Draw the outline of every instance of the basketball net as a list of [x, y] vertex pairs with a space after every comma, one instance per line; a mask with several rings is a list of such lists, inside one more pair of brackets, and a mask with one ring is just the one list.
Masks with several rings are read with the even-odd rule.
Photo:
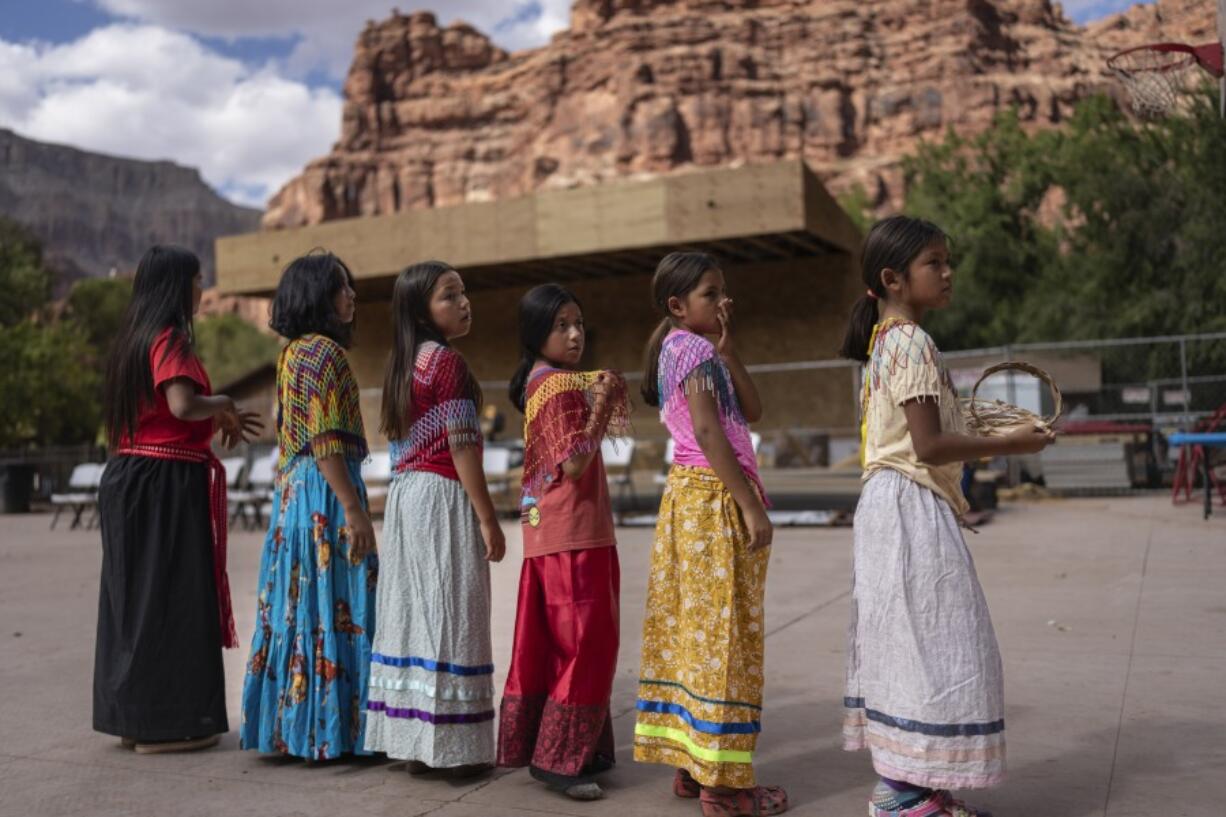
[[1140, 46], [1117, 53], [1108, 59], [1107, 67], [1128, 90], [1133, 111], [1140, 117], [1150, 119], [1165, 116], [1176, 109], [1189, 85], [1201, 69], [1219, 78], [1223, 75], [1222, 44], [1215, 42], [1210, 44], [1196, 47], [1178, 43], [1164, 43]]

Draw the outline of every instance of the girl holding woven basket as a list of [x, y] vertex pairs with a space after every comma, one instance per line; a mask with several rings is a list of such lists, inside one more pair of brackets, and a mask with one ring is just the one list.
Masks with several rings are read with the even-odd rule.
[[506, 544], [485, 480], [478, 415], [482, 392], [461, 355], [450, 344], [470, 331], [473, 315], [460, 274], [444, 262], [430, 261], [410, 266], [398, 275], [392, 295], [393, 344], [383, 387], [382, 428], [390, 442], [393, 477], [387, 501], [377, 599], [377, 628], [371, 656], [366, 749], [407, 761], [412, 774], [445, 768], [453, 776], [467, 776], [487, 770], [494, 761], [493, 663], [490, 630], [490, 563], [501, 560]]
[[607, 477], [601, 455], [601, 441], [605, 435], [625, 436], [629, 430], [626, 388], [621, 376], [609, 371], [577, 371], [586, 343], [581, 305], [570, 291], [551, 283], [531, 289], [519, 303], [519, 323], [522, 358], [508, 388], [511, 401], [524, 415], [525, 452], [521, 501], [524, 559], [520, 581], [512, 657], [501, 708], [497, 764], [509, 767], [529, 766], [531, 776], [577, 800], [599, 799], [604, 793], [591, 775], [613, 766], [614, 750], [609, 704], [619, 642], [619, 568]]
[[864, 363], [862, 446], [864, 485], [855, 516], [852, 608], [845, 693], [844, 746], [849, 750], [868, 748], [881, 779], [872, 795], [869, 813], [875, 817], [971, 817], [980, 813], [951, 797], [949, 789], [990, 787], [1002, 781], [1005, 770], [1002, 663], [986, 602], [960, 528], [960, 517], [969, 509], [959, 484], [962, 461], [994, 456], [1039, 452], [1053, 439], [1049, 429], [1028, 425], [999, 438], [968, 436], [957, 396], [938, 349], [918, 324], [927, 311], [948, 306], [953, 291], [947, 237], [935, 224], [899, 215], [876, 224], [868, 234], [861, 258], [866, 294], [855, 305], [841, 355]]
[[772, 530], [758, 473], [748, 424], [760, 418], [763, 407], [751, 377], [736, 352], [732, 328], [732, 301], [727, 295], [723, 272], [711, 256], [696, 252], [675, 252], [660, 260], [653, 281], [654, 301], [663, 318], [648, 344], [642, 393], [647, 404], [660, 407], [660, 416], [675, 441], [675, 454], [661, 503], [652, 554], [639, 681], [634, 760], [674, 766], [673, 792], [680, 797], [699, 798], [704, 817], [780, 814], [787, 809], [787, 794], [781, 787], [756, 785], [753, 762], [762, 706], [764, 639], [763, 601]]

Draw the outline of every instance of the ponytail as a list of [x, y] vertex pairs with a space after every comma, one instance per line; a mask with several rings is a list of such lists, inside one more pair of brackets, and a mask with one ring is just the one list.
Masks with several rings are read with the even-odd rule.
[[659, 359], [664, 339], [668, 333], [675, 325], [670, 318], [663, 318], [650, 337], [645, 353], [643, 365], [644, 375], [641, 387], [641, 394], [645, 403], [653, 407], [659, 407], [660, 401], [658, 379]]
[[878, 317], [878, 302], [886, 300], [887, 292], [882, 281], [882, 272], [890, 268], [906, 279], [911, 264], [924, 249], [936, 241], [948, 243], [948, 236], [940, 227], [928, 221], [901, 215], [896, 215], [877, 222], [869, 231], [861, 253], [862, 279], [867, 292], [853, 305], [848, 327], [840, 349], [840, 357], [863, 362], [869, 361], [869, 345]]
[[848, 327], [839, 353], [841, 357], [862, 362], [869, 362], [868, 348], [873, 330], [878, 318], [877, 298], [870, 297], [866, 294], [860, 297], [853, 306]]
[[526, 408], [526, 388], [528, 377], [537, 357], [526, 349], [521, 353], [521, 358], [514, 373], [511, 378], [508, 393], [510, 401], [520, 413], [524, 413]]

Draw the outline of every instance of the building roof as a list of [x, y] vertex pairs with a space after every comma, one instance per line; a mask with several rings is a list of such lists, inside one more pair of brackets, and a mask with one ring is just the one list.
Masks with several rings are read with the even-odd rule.
[[226, 293], [260, 295], [273, 292], [284, 266], [295, 257], [322, 246], [342, 257], [354, 272], [361, 298], [388, 297], [395, 275], [409, 263], [432, 258], [446, 261], [462, 271], [469, 290], [617, 275], [651, 273], [662, 254], [678, 248], [707, 249], [734, 264], [859, 251], [859, 230], [800, 159], [775, 163], [677, 173], [645, 180], [625, 180], [577, 189], [542, 191], [518, 198], [331, 221], [293, 229], [223, 237], [216, 244], [219, 289]]

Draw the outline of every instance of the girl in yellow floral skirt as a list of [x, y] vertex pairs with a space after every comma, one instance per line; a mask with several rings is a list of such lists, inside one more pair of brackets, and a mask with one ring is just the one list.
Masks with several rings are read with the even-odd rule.
[[660, 507], [649, 580], [635, 731], [634, 760], [675, 766], [674, 794], [699, 799], [704, 817], [779, 814], [787, 810], [787, 794], [781, 787], [756, 785], [752, 763], [762, 707], [764, 635], [763, 601], [772, 528], [767, 516], [748, 425], [761, 417], [761, 402], [751, 377], [735, 352], [731, 327], [732, 301], [726, 294], [724, 276], [714, 259], [704, 253], [678, 252], [662, 258], [653, 280], [654, 302], [664, 316], [647, 347], [643, 393], [646, 403], [657, 407], [675, 442], [674, 458]]

